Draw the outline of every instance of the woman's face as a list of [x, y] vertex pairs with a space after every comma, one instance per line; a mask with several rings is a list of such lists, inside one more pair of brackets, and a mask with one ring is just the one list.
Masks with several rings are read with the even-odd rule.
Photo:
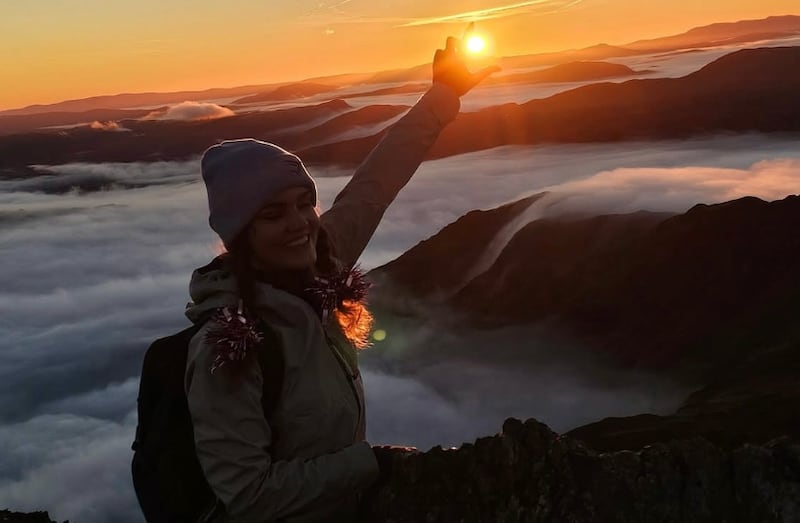
[[310, 190], [304, 187], [290, 187], [278, 193], [261, 208], [250, 224], [247, 233], [256, 268], [266, 271], [275, 270], [300, 270], [312, 268], [316, 261], [316, 243], [320, 225], [313, 194]]

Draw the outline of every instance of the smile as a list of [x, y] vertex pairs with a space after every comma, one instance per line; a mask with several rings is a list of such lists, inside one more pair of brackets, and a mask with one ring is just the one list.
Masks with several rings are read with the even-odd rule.
[[309, 242], [309, 235], [305, 235], [305, 236], [299, 238], [285, 244], [285, 246], [292, 247], [297, 247], [305, 245]]

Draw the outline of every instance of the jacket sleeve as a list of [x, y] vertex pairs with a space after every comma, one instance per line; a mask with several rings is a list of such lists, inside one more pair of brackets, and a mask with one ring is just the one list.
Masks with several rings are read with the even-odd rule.
[[321, 221], [332, 240], [339, 258], [346, 267], [351, 267], [357, 261], [373, 234], [387, 208], [414, 173], [443, 128], [456, 117], [460, 107], [459, 98], [450, 87], [437, 83], [393, 126], [357, 169], [351, 179], [338, 195], [330, 209], [321, 215]]
[[235, 376], [228, 367], [222, 367], [211, 376], [210, 367], [212, 356], [211, 347], [204, 341], [207, 325], [190, 342], [185, 384], [192, 421], [197, 456], [209, 485], [225, 506], [230, 520], [261, 522], [312, 509], [316, 504], [351, 495], [372, 483], [377, 476], [377, 463], [370, 445], [362, 441], [330, 454], [307, 459], [294, 459], [286, 461], [273, 461], [268, 451], [271, 441], [271, 430], [263, 414], [261, 402], [262, 386], [261, 370], [258, 365], [247, 365]]

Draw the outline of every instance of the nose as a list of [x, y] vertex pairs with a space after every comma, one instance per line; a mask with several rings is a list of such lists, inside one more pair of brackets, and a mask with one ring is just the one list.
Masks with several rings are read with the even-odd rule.
[[287, 229], [291, 232], [298, 232], [303, 231], [309, 228], [309, 224], [307, 218], [302, 214], [298, 208], [292, 207], [289, 213], [287, 223]]

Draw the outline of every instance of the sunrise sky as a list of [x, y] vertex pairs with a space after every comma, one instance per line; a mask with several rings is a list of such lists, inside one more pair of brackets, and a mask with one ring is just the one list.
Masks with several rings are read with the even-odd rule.
[[797, 0], [387, 0], [231, 0], [210, 2], [195, 0], [35, 0], [20, 2], [0, 1], [0, 109], [120, 92], [167, 91], [275, 82], [345, 72], [364, 72], [425, 63], [448, 34], [460, 34], [467, 20], [478, 20], [478, 30], [491, 36], [493, 55], [510, 55], [584, 47], [598, 43], [621, 44], [638, 39], [679, 33], [697, 25], [786, 14], [800, 14]]

